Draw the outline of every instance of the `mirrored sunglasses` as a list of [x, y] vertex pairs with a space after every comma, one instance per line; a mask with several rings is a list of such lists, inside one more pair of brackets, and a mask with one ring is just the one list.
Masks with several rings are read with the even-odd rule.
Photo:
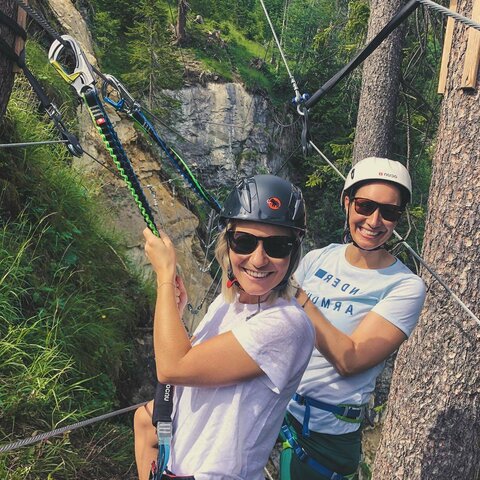
[[356, 213], [365, 216], [369, 216], [373, 214], [379, 208], [381, 216], [385, 220], [395, 222], [399, 220], [404, 210], [401, 206], [390, 204], [382, 204], [366, 198], [355, 197], [353, 200]]
[[229, 247], [237, 254], [245, 255], [253, 253], [256, 249], [259, 242], [262, 242], [265, 253], [272, 258], [285, 258], [289, 256], [297, 243], [296, 237], [284, 236], [280, 236], [258, 237], [252, 234], [245, 232], [231, 230], [227, 230], [227, 239]]

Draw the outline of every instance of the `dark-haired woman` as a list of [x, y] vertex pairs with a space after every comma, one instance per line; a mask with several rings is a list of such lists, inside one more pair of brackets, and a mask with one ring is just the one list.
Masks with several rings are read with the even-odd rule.
[[299, 291], [298, 300], [314, 324], [316, 332], [316, 347], [294, 399], [289, 403], [287, 417], [288, 428], [284, 427], [284, 433], [296, 449], [286, 449], [282, 456], [282, 480], [316, 480], [352, 478], [359, 465], [361, 450], [361, 424], [377, 377], [383, 368], [385, 360], [408, 338], [417, 322], [425, 297], [424, 282], [385, 248], [385, 244], [391, 237], [399, 219], [411, 197], [411, 181], [408, 171], [401, 163], [382, 158], [371, 157], [358, 162], [348, 174], [341, 197], [341, 201], [346, 213], [345, 243], [332, 245], [310, 252], [303, 258], [295, 276], [303, 289]]
[[[154, 343], [157, 377], [161, 383], [175, 384], [172, 451], [168, 469], [178, 475], [189, 475], [197, 480], [234, 479], [263, 480], [263, 471], [279, 430], [288, 401], [295, 392], [314, 346], [314, 331], [310, 321], [293, 297], [296, 290], [291, 283], [291, 276], [301, 256], [301, 242], [305, 229], [305, 211], [301, 191], [288, 182], [272, 175], [260, 175], [241, 180], [227, 199], [220, 215], [224, 229], [217, 242], [216, 257], [223, 270], [222, 294], [213, 301], [190, 341], [180, 320], [186, 300], [185, 288], [176, 275], [175, 249], [170, 239], [163, 232], [159, 238], [145, 229], [146, 251], [157, 277], [157, 299], [154, 323]], [[152, 431], [144, 421], [150, 419], [144, 408], [136, 413], [136, 458], [141, 480], [147, 478], [150, 465], [156, 458], [156, 437], [146, 438], [145, 431]], [[176, 289], [180, 292], [177, 302]]]

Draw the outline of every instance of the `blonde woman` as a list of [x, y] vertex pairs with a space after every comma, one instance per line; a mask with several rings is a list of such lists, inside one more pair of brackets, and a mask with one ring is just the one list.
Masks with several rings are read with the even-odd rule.
[[[278, 434], [286, 406], [295, 391], [312, 352], [315, 334], [309, 319], [293, 297], [296, 291], [291, 282], [291, 277], [299, 262], [305, 227], [305, 209], [301, 191], [286, 180], [270, 175], [260, 175], [243, 179], [229, 195], [220, 214], [223, 230], [217, 242], [216, 255], [223, 272], [222, 294], [213, 301], [190, 342], [180, 319], [186, 302], [186, 293], [182, 282], [176, 275], [175, 249], [170, 239], [163, 232], [158, 239], [148, 229], [144, 233], [146, 241], [145, 251], [157, 276], [157, 299], [154, 323], [154, 343], [157, 377], [161, 383], [175, 384], [172, 451], [167, 473], [161, 478], [184, 476], [198, 480], [233, 479], [263, 480], [263, 470]], [[150, 465], [156, 458], [156, 438], [146, 409], [139, 409], [135, 419], [136, 459], [141, 480], [147, 479]]]

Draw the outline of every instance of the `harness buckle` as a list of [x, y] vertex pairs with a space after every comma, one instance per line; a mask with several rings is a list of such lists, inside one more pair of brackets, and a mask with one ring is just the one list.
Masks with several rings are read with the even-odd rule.
[[83, 156], [84, 151], [80, 144], [78, 138], [74, 134], [70, 133], [64, 124], [62, 120], [62, 116], [59, 110], [54, 103], [50, 103], [48, 107], [45, 108], [47, 114], [61, 135], [64, 140], [67, 140], [67, 147], [71, 154], [77, 157]]
[[75, 88], [79, 97], [88, 88], [94, 88], [95, 80], [93, 69], [86, 56], [75, 39], [68, 35], [62, 35], [61, 40], [55, 40], [50, 47], [48, 55], [50, 62], [64, 80]]
[[354, 420], [358, 420], [361, 421], [364, 419], [365, 415], [365, 410], [367, 410], [363, 407], [357, 408], [358, 407], [345, 406], [344, 409], [343, 414], [342, 412], [341, 416]]
[[299, 405], [303, 406], [306, 404], [305, 399], [305, 397], [297, 393], [295, 393], [293, 397], [293, 400], [299, 404]]

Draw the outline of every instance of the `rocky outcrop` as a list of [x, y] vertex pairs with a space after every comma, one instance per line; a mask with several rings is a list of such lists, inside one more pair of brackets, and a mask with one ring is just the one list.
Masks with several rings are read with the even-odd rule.
[[265, 97], [249, 94], [242, 85], [234, 83], [208, 83], [204, 85], [196, 85], [176, 91], [166, 92], [179, 107], [173, 113], [173, 123], [175, 130], [184, 138], [183, 143], [171, 131], [164, 131], [168, 140], [180, 145], [183, 153], [198, 173], [205, 185], [212, 189], [217, 189], [232, 184], [240, 177], [257, 173], [273, 173], [279, 169], [285, 158], [285, 152], [291, 148], [289, 139], [274, 120], [271, 107]]

